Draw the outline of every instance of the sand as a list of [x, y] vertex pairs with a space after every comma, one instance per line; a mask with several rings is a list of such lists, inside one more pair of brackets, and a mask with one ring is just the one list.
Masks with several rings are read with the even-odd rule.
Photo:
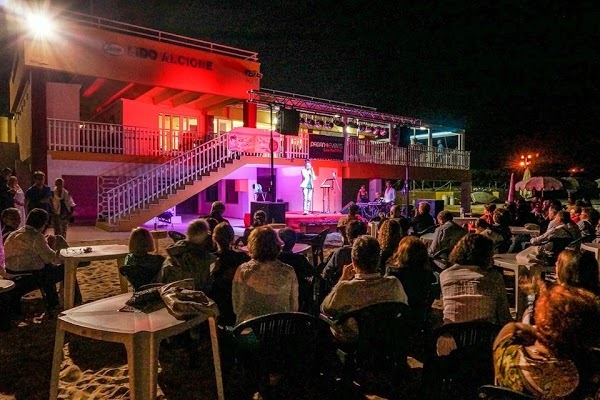
[[[0, 400], [25, 400], [48, 399], [56, 320], [47, 315], [39, 290], [23, 298], [23, 318], [12, 322], [12, 328], [7, 332], [0, 332]], [[89, 339], [67, 334], [65, 338], [64, 359], [61, 366], [58, 399], [129, 399], [128, 374], [126, 353], [123, 345]], [[159, 355], [159, 366], [157, 399], [181, 400], [200, 399], [217, 399], [210, 343], [207, 327], [205, 323], [199, 335], [198, 356], [192, 366], [187, 348], [174, 341], [162, 343]], [[84, 303], [115, 295], [120, 293], [116, 261], [96, 261], [88, 267], [78, 269], [77, 275]], [[249, 388], [234, 370], [223, 375], [227, 399], [248, 398]], [[71, 242], [72, 246], [107, 244], [127, 244], [127, 239], [116, 239], [79, 242]], [[166, 255], [165, 249], [172, 241], [160, 240], [159, 254]], [[413, 359], [413, 368], [421, 369], [420, 363]], [[317, 395], [315, 399], [325, 397]]]

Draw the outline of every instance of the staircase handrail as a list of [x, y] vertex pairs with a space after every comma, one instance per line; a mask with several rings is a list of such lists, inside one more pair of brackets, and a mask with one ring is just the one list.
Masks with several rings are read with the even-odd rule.
[[208, 171], [218, 166], [232, 156], [228, 149], [228, 134], [223, 134], [190, 150], [123, 183], [107, 191], [105, 195], [108, 199], [107, 215], [104, 215], [108, 223], [112, 225], [116, 224], [119, 218], [158, 199], [162, 196], [172, 194], [179, 187], [187, 183]]

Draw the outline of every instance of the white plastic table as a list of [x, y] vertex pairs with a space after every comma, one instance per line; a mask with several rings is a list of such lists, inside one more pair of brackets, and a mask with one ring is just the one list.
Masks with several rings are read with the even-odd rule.
[[532, 268], [528, 266], [518, 263], [516, 259], [517, 253], [509, 253], [507, 254], [498, 254], [494, 255], [494, 265], [514, 272], [515, 292], [515, 308], [517, 316], [517, 321], [525, 310], [526, 302], [521, 302], [520, 297], [522, 294], [519, 289], [519, 278], [522, 273], [531, 271], [533, 280], [536, 274], [538, 276], [543, 272], [554, 272], [555, 268], [554, 266], [548, 266]]
[[[65, 276], [63, 288], [63, 306], [65, 310], [73, 307], [74, 303], [74, 297], [77, 267], [80, 262], [86, 262], [116, 259], [118, 268], [123, 266], [125, 258], [129, 251], [128, 246], [124, 245], [100, 245], [96, 246], [91, 246], [91, 252], [85, 252], [86, 247], [71, 247], [61, 250], [60, 254], [65, 260], [65, 267], [64, 272]], [[120, 282], [121, 292], [125, 294], [128, 290], [128, 283], [125, 277], [118, 273]]]
[[214, 317], [202, 315], [186, 321], [175, 319], [166, 308], [150, 313], [119, 311], [132, 294], [121, 294], [66, 310], [58, 316], [51, 378], [50, 399], [57, 399], [60, 367], [63, 357], [64, 336], [66, 331], [81, 336], [104, 341], [123, 343], [127, 350], [130, 390], [130, 398], [139, 400], [156, 399], [156, 394], [159, 346], [161, 340], [181, 333], [207, 320], [209, 323], [218, 397], [224, 399], [216, 323]]
[[593, 253], [595, 256], [596, 260], [600, 262], [600, 243], [581, 243], [580, 248], [582, 250], [588, 251]]
[[540, 230], [539, 229], [531, 230], [533, 229], [528, 229], [524, 227], [516, 226], [510, 226], [509, 228], [511, 232], [512, 235], [531, 235], [532, 237], [539, 236], [540, 232]]

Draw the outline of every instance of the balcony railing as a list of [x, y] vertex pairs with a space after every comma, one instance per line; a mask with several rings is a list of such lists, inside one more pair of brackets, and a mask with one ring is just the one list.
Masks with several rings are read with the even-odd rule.
[[[177, 157], [207, 142], [207, 137], [197, 132], [147, 128], [115, 124], [48, 119], [48, 149], [58, 151], [83, 152], [140, 156], [152, 156]], [[470, 152], [418, 145], [407, 148], [394, 146], [388, 143], [351, 137], [346, 139], [343, 161], [395, 165], [404, 165], [408, 162], [410, 166], [421, 167], [467, 170], [470, 168]], [[308, 158], [309, 141], [307, 135], [291, 136], [281, 136], [275, 133], [275, 139], [280, 141], [275, 154], [277, 158], [296, 159]], [[242, 153], [258, 157], [271, 157], [269, 152]], [[223, 134], [211, 135], [212, 139]], [[229, 142], [220, 145], [229, 146]]]

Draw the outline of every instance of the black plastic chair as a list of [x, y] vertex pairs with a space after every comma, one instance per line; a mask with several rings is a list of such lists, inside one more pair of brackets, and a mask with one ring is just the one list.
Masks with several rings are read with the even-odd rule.
[[324, 244], [327, 236], [329, 232], [329, 229], [325, 229], [315, 236], [311, 237], [306, 237], [302, 239], [297, 242], [311, 245], [313, 265], [316, 266], [323, 262], [324, 258]]
[[125, 265], [118, 268], [121, 275], [125, 276], [136, 292], [142, 287], [150, 284], [154, 282], [154, 280], [160, 271], [161, 267], [160, 265], [152, 266], [130, 265]]
[[[461, 323], [446, 324], [436, 329], [426, 344], [424, 359], [422, 394], [421, 398], [431, 400], [436, 399], [471, 399], [476, 398], [479, 387], [494, 383], [492, 345], [502, 326], [485, 321], [474, 321]], [[457, 347], [447, 355], [438, 355], [437, 343], [441, 337], [451, 337], [454, 341]]]
[[501, 387], [492, 385], [485, 385], [479, 388], [478, 398], [482, 400], [533, 400], [534, 397], [506, 388]]
[[182, 233], [173, 230], [169, 230], [167, 233], [168, 236], [175, 242], [186, 239], [186, 235]]
[[318, 347], [320, 333], [326, 331], [327, 325], [317, 318], [308, 314], [295, 312], [288, 313], [274, 313], [244, 321], [235, 327], [231, 333], [235, 344], [237, 359], [251, 375], [258, 386], [258, 390], [264, 398], [272, 398], [274, 393], [278, 390], [276, 381], [285, 381], [291, 384], [292, 388], [301, 386], [318, 375], [318, 364], [319, 360]]
[[361, 393], [378, 394], [393, 398], [404, 398], [397, 392], [406, 386], [401, 384], [408, 370], [407, 358], [410, 327], [409, 316], [410, 310], [407, 304], [396, 302], [388, 302], [372, 305], [344, 315], [339, 318], [337, 324], [342, 323], [351, 318], [356, 321], [358, 328], [358, 339], [356, 343], [341, 345], [338, 351], [342, 355], [343, 363], [343, 370], [342, 383], [345, 390], [351, 390], [355, 384], [359, 385]]

